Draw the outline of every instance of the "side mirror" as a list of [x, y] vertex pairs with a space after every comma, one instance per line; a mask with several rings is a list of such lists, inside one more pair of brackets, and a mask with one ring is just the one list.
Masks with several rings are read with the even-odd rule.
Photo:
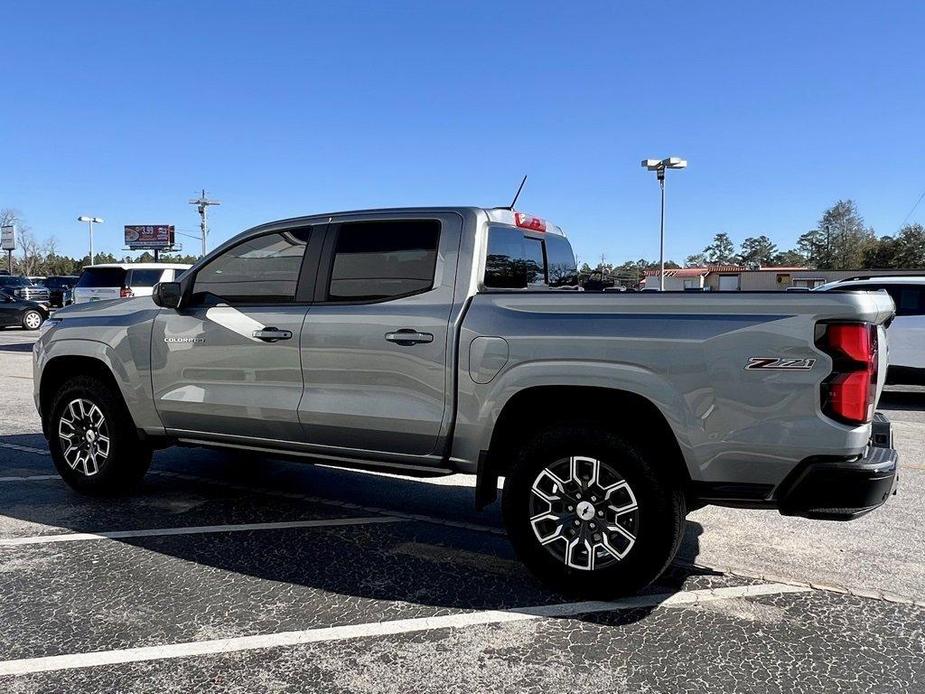
[[152, 299], [156, 305], [166, 308], [176, 309], [180, 306], [182, 298], [182, 290], [181, 283], [177, 282], [159, 282], [153, 289]]

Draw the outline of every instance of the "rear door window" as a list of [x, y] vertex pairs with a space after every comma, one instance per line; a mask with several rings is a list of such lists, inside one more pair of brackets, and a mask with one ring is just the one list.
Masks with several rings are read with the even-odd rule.
[[433, 288], [440, 233], [440, 222], [436, 220], [391, 220], [387, 221], [351, 222], [342, 224], [338, 231], [327, 298], [336, 301], [380, 301], [425, 292]]
[[897, 316], [916, 316], [925, 315], [925, 290], [920, 286], [915, 286], [892, 285], [884, 287], [892, 298], [896, 307], [896, 312]]
[[88, 268], [82, 272], [76, 286], [82, 288], [120, 287], [125, 286], [126, 271], [121, 268]]
[[835, 287], [835, 291], [874, 291], [885, 290], [890, 296], [895, 304], [897, 316], [918, 316], [925, 315], [925, 286], [915, 285], [904, 285], [873, 283], [862, 283], [860, 284], [847, 284]]
[[134, 269], [129, 272], [127, 286], [132, 287], [152, 287], [160, 281], [164, 272], [163, 269], [158, 268], [156, 269]]

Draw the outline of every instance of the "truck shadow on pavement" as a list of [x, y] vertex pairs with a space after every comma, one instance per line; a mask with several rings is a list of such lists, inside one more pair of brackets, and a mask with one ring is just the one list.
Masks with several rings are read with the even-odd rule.
[[883, 390], [878, 406], [879, 409], [907, 410], [914, 411], [921, 411], [925, 410], [925, 390]]
[[22, 343], [0, 344], [0, 352], [8, 352], [31, 353], [33, 346], [32, 341], [27, 343]]
[[[152, 470], [134, 496], [95, 499], [77, 494], [58, 479], [0, 483], [0, 514], [6, 516], [2, 538], [66, 532], [102, 532], [311, 520], [320, 521], [317, 527], [98, 539], [93, 553], [107, 557], [96, 568], [84, 567], [86, 542], [0, 547], [0, 564], [4, 554], [51, 548], [62, 571], [96, 571], [104, 582], [112, 576], [190, 573], [177, 579], [221, 600], [237, 579], [222, 579], [229, 574], [245, 577], [245, 586], [258, 578], [260, 586], [289, 586], [286, 593], [309, 606], [331, 593], [359, 601], [378, 614], [396, 604], [467, 610], [506, 609], [580, 600], [580, 596], [558, 594], [541, 585], [517, 560], [500, 526], [497, 504], [481, 515], [473, 510], [473, 489], [469, 486], [377, 475], [270, 459], [244, 458], [203, 450], [172, 449], [156, 454]], [[689, 521], [679, 555], [684, 565], [675, 564], [644, 593], [669, 595], [678, 591], [709, 587], [717, 574], [690, 566], [698, 555], [702, 525]], [[13, 449], [9, 446], [36, 447], [37, 435], [0, 436], [0, 477], [54, 474], [50, 457]], [[655, 607], [637, 607], [606, 618], [609, 625], [627, 624], [645, 618]], [[164, 589], [164, 583], [154, 579], [154, 587], [132, 585], [124, 594]], [[365, 523], [363, 519], [390, 517], [395, 521]], [[323, 524], [355, 518], [355, 525]]]

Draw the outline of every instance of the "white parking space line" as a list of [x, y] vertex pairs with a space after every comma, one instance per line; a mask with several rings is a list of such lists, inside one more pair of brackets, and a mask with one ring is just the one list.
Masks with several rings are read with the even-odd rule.
[[56, 480], [61, 478], [56, 474], [54, 475], [41, 475], [19, 476], [12, 476], [0, 477], [0, 482], [9, 482], [32, 481], [37, 481]]
[[218, 654], [297, 645], [403, 634], [449, 628], [461, 628], [477, 625], [498, 624], [546, 618], [558, 618], [644, 607], [675, 607], [711, 601], [767, 595], [806, 592], [811, 589], [781, 584], [767, 584], [638, 596], [610, 602], [581, 602], [511, 609], [459, 613], [450, 615], [328, 627], [250, 636], [115, 650], [0, 661], [0, 675], [14, 675]]
[[4, 442], [0, 442], [0, 447], [18, 451], [32, 453], [42, 455], [51, 455], [47, 449], [8, 443]]
[[449, 527], [501, 535], [506, 535], [505, 529], [422, 514], [405, 513], [396, 509], [362, 505], [327, 497], [318, 497], [300, 492], [287, 492], [276, 488], [253, 484], [233, 482], [212, 477], [163, 470], [149, 473], [171, 478], [200, 482], [228, 489], [298, 500], [341, 508], [347, 510], [360, 512], [383, 513], [406, 520], [414, 520]]
[[253, 523], [226, 525], [198, 526], [112, 531], [93, 533], [76, 533], [8, 538], [0, 539], [0, 547], [10, 547], [28, 545], [99, 540], [104, 539], [121, 539], [147, 537], [252, 531], [341, 526], [403, 522], [404, 518], [385, 516], [371, 517], [341, 518], [332, 519]]

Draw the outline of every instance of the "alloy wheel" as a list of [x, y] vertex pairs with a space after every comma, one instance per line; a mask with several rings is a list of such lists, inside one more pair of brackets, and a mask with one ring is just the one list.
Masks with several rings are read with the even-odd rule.
[[639, 512], [636, 497], [628, 482], [610, 465], [596, 458], [573, 456], [560, 459], [545, 467], [537, 476], [531, 486], [529, 504], [530, 523], [537, 540], [555, 559], [574, 569], [592, 571], [605, 568], [625, 558], [635, 544], [638, 532]]
[[59, 420], [58, 434], [63, 456], [68, 465], [76, 471], [88, 477], [95, 475], [99, 472], [101, 465], [108, 459], [110, 450], [110, 440], [107, 422], [100, 408], [89, 400], [78, 398], [69, 402], [62, 413]]

